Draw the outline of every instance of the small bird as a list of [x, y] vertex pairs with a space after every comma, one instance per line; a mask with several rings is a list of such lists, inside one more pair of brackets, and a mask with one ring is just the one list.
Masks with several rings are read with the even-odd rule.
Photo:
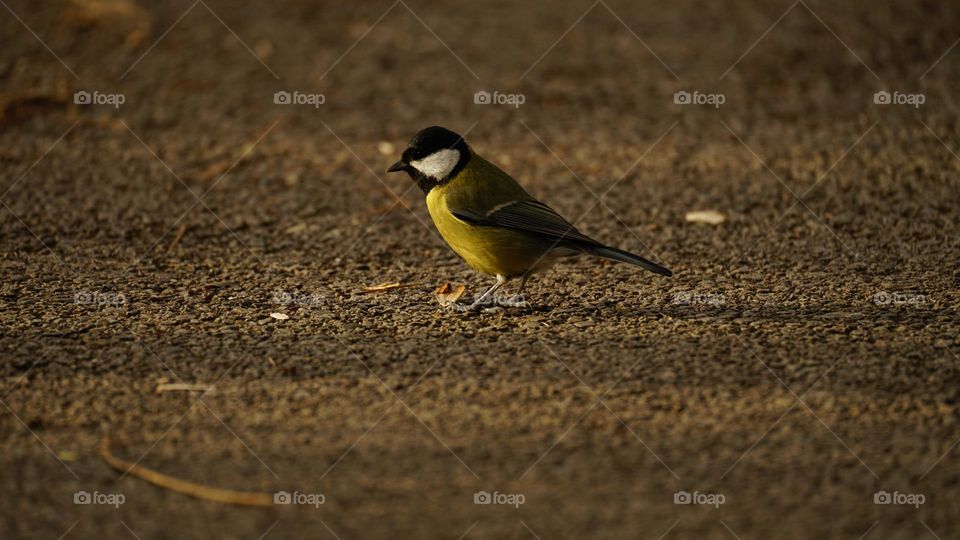
[[[530, 275], [548, 270], [561, 258], [584, 253], [636, 265], [661, 275], [672, 276], [672, 271], [637, 255], [603, 244], [583, 234], [552, 209], [529, 194], [509, 175], [471, 150], [461, 135], [442, 127], [432, 126], [417, 133], [402, 154], [401, 159], [388, 168], [387, 172], [405, 171], [425, 194], [429, 213], [440, 234], [452, 250], [474, 269], [496, 278], [496, 283], [470, 305], [452, 304], [459, 310], [472, 310], [492, 304], [507, 307], [528, 307], [521, 294]], [[501, 298], [496, 293], [512, 278], [520, 278], [520, 286], [512, 298]]]

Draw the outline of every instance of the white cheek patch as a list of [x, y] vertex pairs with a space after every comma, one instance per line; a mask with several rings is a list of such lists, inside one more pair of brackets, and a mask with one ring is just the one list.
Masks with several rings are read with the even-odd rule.
[[446, 179], [456, 166], [460, 159], [460, 151], [452, 149], [442, 149], [420, 160], [411, 161], [409, 164], [426, 176], [431, 177], [437, 180], [442, 180]]

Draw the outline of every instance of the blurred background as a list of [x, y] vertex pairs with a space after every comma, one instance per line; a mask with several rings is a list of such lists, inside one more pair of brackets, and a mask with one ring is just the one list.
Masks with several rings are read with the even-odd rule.
[[[946, 538], [958, 536], [958, 267], [960, 7], [939, 2], [705, 1], [449, 1], [275, 2], [84, 0], [37, 2], [0, 2], [0, 235], [4, 278], [0, 287], [0, 494], [0, 537], [217, 537], [450, 538], [715, 537]], [[531, 309], [464, 316], [440, 310], [433, 293], [442, 283], [465, 284], [473, 294], [488, 284], [448, 251], [429, 220], [421, 193], [405, 175], [384, 175], [416, 131], [433, 124], [448, 127], [591, 236], [661, 261], [676, 273], [669, 281], [596, 260], [574, 260], [530, 284]], [[116, 456], [177, 478], [238, 491], [323, 495], [323, 504], [246, 508], [190, 498], [113, 470], [97, 454], [106, 435]], [[124, 495], [120, 505], [82, 503], [76, 494]]]

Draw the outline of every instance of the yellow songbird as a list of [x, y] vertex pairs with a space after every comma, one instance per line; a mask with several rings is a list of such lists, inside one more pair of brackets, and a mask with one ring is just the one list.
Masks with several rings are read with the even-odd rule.
[[[444, 240], [468, 265], [485, 274], [496, 277], [496, 283], [470, 305], [453, 304], [460, 310], [475, 309], [491, 304], [521, 308], [527, 304], [520, 295], [530, 275], [548, 270], [560, 258], [584, 253], [636, 265], [665, 276], [672, 276], [670, 270], [637, 255], [599, 243], [583, 234], [548, 206], [536, 200], [509, 175], [472, 151], [460, 135], [441, 127], [432, 126], [416, 134], [398, 162], [388, 168], [387, 172], [405, 171], [425, 193], [428, 209], [433, 221]], [[500, 298], [496, 293], [511, 278], [522, 279], [516, 295], [510, 298]]]

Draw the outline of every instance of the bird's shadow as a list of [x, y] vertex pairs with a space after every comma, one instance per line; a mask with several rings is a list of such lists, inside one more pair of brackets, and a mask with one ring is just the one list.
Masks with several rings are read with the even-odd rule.
[[755, 321], [778, 322], [791, 322], [815, 320], [848, 321], [856, 321], [875, 317], [881, 314], [893, 321], [908, 321], [923, 318], [922, 314], [904, 310], [892, 312], [872, 306], [827, 306], [821, 305], [805, 307], [765, 305], [707, 306], [678, 305], [621, 306], [617, 311], [617, 317], [645, 319], [658, 319], [666, 317], [679, 320], [712, 322], [721, 321], [751, 322]]

